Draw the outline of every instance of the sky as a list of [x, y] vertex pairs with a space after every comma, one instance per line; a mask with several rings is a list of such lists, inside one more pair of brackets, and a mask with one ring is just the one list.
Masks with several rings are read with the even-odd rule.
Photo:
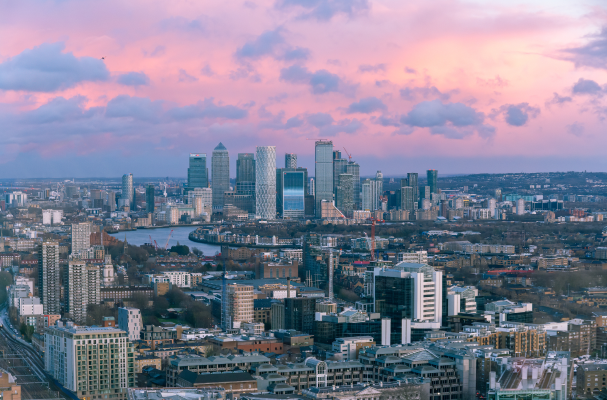
[[209, 158], [219, 141], [230, 151], [232, 177], [238, 152], [255, 152], [255, 146], [277, 146], [277, 167], [284, 167], [284, 153], [298, 153], [299, 163], [314, 175], [314, 139], [332, 139], [335, 149], [361, 164], [361, 176], [380, 170], [388, 177], [435, 168], [441, 174], [559, 171], [606, 171], [607, 136], [607, 6], [598, 1], [560, 0], [511, 1], [403, 0], [354, 0], [186, 1], [0, 0], [0, 178], [53, 177], [110, 177], [123, 175], [186, 177], [188, 153], [206, 153]]

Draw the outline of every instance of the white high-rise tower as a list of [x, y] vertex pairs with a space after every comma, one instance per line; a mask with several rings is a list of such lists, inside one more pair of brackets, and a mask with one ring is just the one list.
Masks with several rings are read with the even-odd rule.
[[275, 146], [258, 146], [256, 150], [256, 185], [255, 189], [256, 197], [256, 214], [258, 218], [267, 219], [276, 219], [276, 150]]

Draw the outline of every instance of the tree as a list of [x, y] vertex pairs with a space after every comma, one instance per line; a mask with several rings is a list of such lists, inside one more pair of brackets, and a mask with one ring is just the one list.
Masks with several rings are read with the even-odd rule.
[[199, 257], [203, 256], [203, 252], [199, 249], [197, 247], [193, 247], [192, 249], [192, 253], [193, 253], [198, 257]]
[[0, 273], [0, 304], [4, 303], [7, 299], [7, 293], [6, 289], [8, 285], [9, 287], [13, 282], [13, 277], [9, 272], [3, 271], [1, 272]]
[[189, 247], [186, 245], [180, 245], [178, 242], [178, 244], [171, 247], [170, 250], [171, 253], [176, 253], [183, 256], [188, 255], [190, 252]]

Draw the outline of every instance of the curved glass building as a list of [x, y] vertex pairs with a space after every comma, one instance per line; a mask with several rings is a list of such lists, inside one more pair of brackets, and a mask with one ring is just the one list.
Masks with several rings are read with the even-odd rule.
[[255, 188], [256, 198], [256, 214], [258, 218], [265, 219], [276, 219], [276, 150], [275, 146], [258, 146], [256, 149], [256, 166], [255, 170], [256, 176], [256, 184]]

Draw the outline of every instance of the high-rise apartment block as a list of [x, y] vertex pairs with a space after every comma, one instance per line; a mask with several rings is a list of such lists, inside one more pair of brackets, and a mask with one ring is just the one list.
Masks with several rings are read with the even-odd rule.
[[316, 217], [321, 219], [322, 209], [321, 204], [323, 199], [329, 202], [333, 202], [333, 145], [332, 141], [318, 140], [315, 145], [315, 203]]
[[59, 246], [58, 242], [44, 242], [40, 248], [39, 253], [38, 274], [39, 296], [43, 304], [44, 314], [61, 314], [60, 302], [61, 290], [61, 281], [60, 277], [61, 269], [59, 262]]
[[293, 168], [293, 169], [297, 168], [297, 154], [293, 153], [286, 153], [285, 156], [285, 168]]
[[333, 179], [334, 193], [336, 197], [336, 204], [337, 202], [337, 192], [339, 187], [342, 187], [340, 180], [340, 176], [343, 174], [352, 175], [352, 193], [353, 209], [360, 209], [361, 205], [361, 196], [360, 167], [356, 162], [341, 158], [341, 152], [337, 151], [333, 151]]
[[67, 273], [66, 298], [67, 311], [76, 324], [82, 325], [86, 324], [86, 320], [88, 301], [88, 279], [86, 267], [86, 262], [78, 260], [69, 260]]
[[190, 153], [189, 157], [189, 161], [187, 189], [190, 190], [197, 188], [208, 188], [208, 177], [207, 158], [205, 153]]
[[136, 308], [128, 307], [122, 307], [118, 309], [118, 328], [126, 332], [129, 340], [134, 341], [140, 339], [140, 334], [142, 327], [142, 319], [140, 310]]
[[348, 217], [350, 217], [352, 213], [355, 208], [354, 190], [355, 184], [354, 180], [354, 176], [350, 174], [343, 173], [338, 176], [338, 183], [336, 193], [336, 206], [342, 213]]
[[72, 255], [78, 256], [82, 252], [88, 250], [91, 246], [90, 238], [91, 234], [91, 223], [87, 222], [72, 224]]
[[418, 173], [408, 173], [407, 176], [407, 186], [409, 186], [413, 188], [414, 194], [414, 203], [418, 203], [420, 198], [419, 194]]
[[415, 192], [414, 188], [410, 186], [402, 186], [401, 189], [401, 209], [404, 210], [413, 211], [416, 209]]
[[433, 169], [431, 170], [427, 170], [427, 184], [430, 188], [430, 193], [438, 193], [438, 187], [437, 183], [438, 171]]
[[276, 219], [276, 150], [275, 146], [258, 146], [256, 150], [256, 164], [255, 168], [256, 178], [255, 188], [256, 206], [256, 214], [258, 218], [265, 219]]
[[234, 284], [227, 285], [227, 312], [231, 322], [230, 327], [239, 327], [241, 323], [253, 322], [254, 318], [254, 313], [253, 302], [254, 294], [253, 286]]
[[135, 210], [134, 196], [133, 173], [123, 175], [122, 180], [122, 193], [121, 198], [125, 206], [129, 206], [131, 210]]
[[362, 209], [365, 210], [373, 211], [377, 210], [381, 208], [380, 197], [383, 193], [383, 175], [381, 171], [377, 171], [375, 179], [366, 179], [362, 184]]
[[45, 370], [64, 387], [74, 392], [79, 399], [101, 400], [110, 399], [127, 400], [127, 389], [135, 386], [133, 347], [124, 331], [109, 327], [79, 327], [70, 322], [65, 326], [59, 320], [55, 326], [49, 327], [45, 330]]
[[224, 198], [224, 193], [229, 190], [229, 156], [228, 151], [224, 145], [220, 142], [213, 151], [212, 156], [212, 181], [211, 181], [213, 200], [213, 210], [221, 212], [223, 210]]

